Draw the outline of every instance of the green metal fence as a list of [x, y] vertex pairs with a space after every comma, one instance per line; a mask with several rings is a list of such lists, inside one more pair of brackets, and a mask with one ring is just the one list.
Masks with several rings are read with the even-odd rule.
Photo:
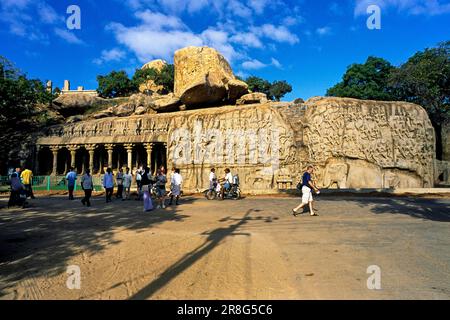
[[[32, 184], [33, 190], [52, 191], [63, 191], [68, 189], [67, 185], [67, 181], [65, 176], [34, 176], [32, 180]], [[0, 191], [9, 191], [9, 176], [0, 176]], [[102, 182], [102, 178], [93, 176], [94, 191], [103, 191]], [[78, 175], [74, 190], [81, 190], [81, 176]]]

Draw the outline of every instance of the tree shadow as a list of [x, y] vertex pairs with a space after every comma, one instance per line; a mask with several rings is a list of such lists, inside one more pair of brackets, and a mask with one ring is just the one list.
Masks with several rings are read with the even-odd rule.
[[[150, 227], [171, 221], [180, 222], [186, 220], [190, 215], [180, 214], [177, 206], [169, 207], [164, 210], [156, 210], [144, 213], [142, 201], [114, 201], [108, 204], [103, 203], [103, 198], [97, 197], [93, 198], [93, 206], [89, 208], [83, 207], [79, 200], [71, 201], [58, 197], [33, 200], [27, 209], [12, 209], [0, 211], [0, 296], [5, 295], [10, 287], [14, 287], [16, 281], [41, 276], [48, 277], [66, 272], [68, 262], [72, 257], [82, 253], [87, 254], [97, 253], [105, 249], [108, 245], [119, 243], [114, 237], [116, 228], [122, 228], [142, 232], [147, 231]], [[197, 201], [192, 197], [187, 197], [182, 200], [184, 204]]]
[[221, 222], [233, 221], [236, 222], [226, 227], [216, 229], [202, 233], [202, 235], [208, 236], [204, 243], [182, 257], [176, 262], [162, 273], [157, 278], [129, 298], [133, 300], [149, 299], [158, 291], [190, 267], [197, 261], [210, 252], [222, 242], [226, 237], [239, 235], [250, 236], [249, 233], [238, 232], [239, 228], [251, 221], [267, 221], [267, 218], [262, 216], [254, 217], [249, 216], [251, 213], [261, 211], [257, 209], [250, 209], [240, 218], [233, 218], [229, 217], [218, 220]]
[[450, 201], [443, 199], [436, 199], [412, 197], [402, 197], [398, 196], [384, 197], [350, 196], [328, 196], [322, 195], [323, 199], [327, 201], [338, 201], [348, 200], [358, 204], [358, 206], [366, 208], [371, 205], [370, 211], [376, 214], [397, 214], [406, 215], [415, 218], [440, 222], [450, 222]]

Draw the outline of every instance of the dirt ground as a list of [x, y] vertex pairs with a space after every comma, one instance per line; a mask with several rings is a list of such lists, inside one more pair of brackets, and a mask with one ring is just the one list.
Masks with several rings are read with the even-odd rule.
[[[295, 218], [289, 213], [299, 200], [294, 198], [266, 197], [248, 198], [237, 201], [208, 201], [202, 197], [190, 196], [182, 198], [181, 205], [144, 213], [140, 201], [116, 201], [106, 204], [103, 197], [95, 197], [91, 208], [83, 207], [79, 199], [70, 202], [65, 196], [43, 196], [31, 201], [28, 209], [5, 209], [7, 198], [0, 196], [0, 299], [450, 299], [450, 199], [434, 199], [331, 196], [320, 198], [316, 205], [319, 210], [320, 217], [311, 217], [307, 214]], [[367, 286], [367, 268], [372, 265], [379, 266], [381, 271], [381, 290], [369, 290]], [[70, 275], [66, 272], [69, 265], [78, 265], [81, 278], [80, 289], [69, 289], [66, 283]]]

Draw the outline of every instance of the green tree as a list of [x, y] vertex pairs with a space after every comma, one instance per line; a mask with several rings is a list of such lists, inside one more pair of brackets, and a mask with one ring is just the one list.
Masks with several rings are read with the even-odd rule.
[[251, 92], [258, 92], [266, 94], [268, 99], [275, 100], [279, 101], [285, 94], [292, 91], [292, 86], [284, 80], [280, 81], [275, 81], [271, 83], [267, 80], [254, 76], [250, 76], [244, 81], [247, 83], [248, 87]]
[[391, 87], [389, 85], [389, 77], [395, 68], [387, 61], [381, 58], [373, 57], [369, 57], [364, 64], [354, 64], [349, 67], [343, 77], [342, 81], [327, 91], [327, 96], [346, 97], [361, 99], [376, 100], [395, 100], [396, 97], [393, 95]]
[[393, 72], [390, 78], [390, 84], [393, 88], [395, 94], [398, 99], [418, 104], [424, 107], [427, 111], [436, 132], [436, 154], [438, 159], [442, 159], [442, 125], [450, 119], [450, 41], [447, 41], [434, 48], [429, 48], [415, 54], [405, 63]]
[[122, 97], [131, 95], [133, 93], [137, 92], [138, 88], [135, 82], [129, 79], [125, 71], [113, 71], [107, 75], [103, 76], [101, 75], [97, 76], [98, 86], [97, 91], [101, 97], [107, 98]]
[[164, 87], [161, 93], [166, 94], [170, 92], [173, 92], [174, 88], [174, 64], [167, 64], [159, 71], [153, 68], [140, 69], [136, 69], [135, 73], [133, 76], [132, 80], [138, 88], [142, 84], [144, 84], [151, 80], [157, 85]]
[[269, 91], [270, 95], [270, 97], [273, 97], [276, 101], [280, 101], [281, 98], [286, 94], [292, 91], [292, 87], [290, 84], [283, 80], [284, 81], [274, 81], [271, 86]]
[[33, 115], [35, 110], [34, 108], [36, 103], [49, 103], [53, 100], [53, 95], [47, 91], [43, 82], [37, 79], [29, 79], [17, 69], [13, 65], [10, 61], [5, 58], [0, 56], [0, 118], [4, 121], [14, 123], [18, 119]]
[[258, 92], [265, 93], [269, 98], [270, 96], [270, 89], [271, 85], [269, 81], [266, 80], [259, 77], [253, 76], [249, 76], [245, 81], [247, 84], [250, 91], [254, 92]]
[[427, 110], [432, 121], [437, 125], [441, 125], [443, 121], [448, 120], [450, 113], [450, 41], [439, 44], [438, 47], [426, 49], [422, 52], [418, 52], [405, 63], [393, 72], [390, 78], [390, 84], [393, 88], [395, 94], [399, 100], [407, 101], [421, 105]]

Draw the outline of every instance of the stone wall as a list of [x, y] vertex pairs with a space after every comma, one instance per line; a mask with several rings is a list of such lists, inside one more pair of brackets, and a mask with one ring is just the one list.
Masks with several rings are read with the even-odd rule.
[[91, 120], [63, 126], [57, 126], [49, 129], [47, 136], [37, 142], [42, 145], [93, 143], [136, 143], [163, 142], [167, 144], [167, 165], [169, 169], [173, 166], [180, 168], [185, 181], [184, 186], [185, 191], [201, 191], [207, 188], [210, 169], [214, 166], [221, 177], [225, 168], [230, 168], [232, 173], [240, 176], [241, 187], [244, 193], [263, 193], [276, 191], [283, 181], [285, 187], [294, 187], [306, 166], [313, 163], [317, 169], [315, 174], [319, 186], [325, 187], [356, 188], [433, 187], [434, 175], [434, 131], [424, 109], [419, 106], [407, 103], [367, 101], [336, 98], [314, 98], [301, 105], [273, 102], [242, 106], [229, 106], [171, 113]]

